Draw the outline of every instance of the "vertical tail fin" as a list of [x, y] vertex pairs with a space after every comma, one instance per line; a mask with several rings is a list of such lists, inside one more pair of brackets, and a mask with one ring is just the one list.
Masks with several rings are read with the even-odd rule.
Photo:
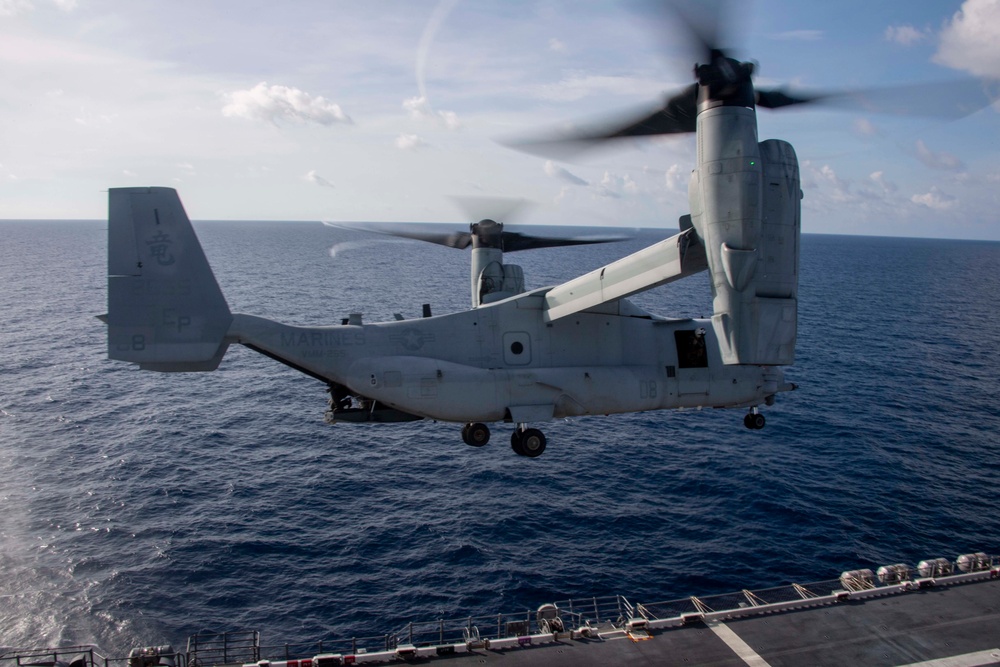
[[142, 369], [162, 371], [208, 371], [217, 368], [228, 346], [225, 337], [232, 320], [232, 315], [176, 192], [171, 187], [109, 189], [108, 286], [108, 358], [138, 363]]

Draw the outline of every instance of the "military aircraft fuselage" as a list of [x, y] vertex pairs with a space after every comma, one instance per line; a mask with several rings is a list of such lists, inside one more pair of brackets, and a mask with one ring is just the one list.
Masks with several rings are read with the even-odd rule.
[[546, 323], [543, 318], [545, 288], [463, 312], [414, 320], [314, 328], [293, 327], [248, 315], [234, 315], [228, 339], [272, 356], [326, 381], [350, 389], [350, 393], [415, 416], [454, 422], [539, 421], [562, 417], [700, 406], [730, 407], [756, 405], [777, 392], [782, 377], [779, 368], [723, 364], [710, 320], [673, 320], [650, 316], [624, 300]]

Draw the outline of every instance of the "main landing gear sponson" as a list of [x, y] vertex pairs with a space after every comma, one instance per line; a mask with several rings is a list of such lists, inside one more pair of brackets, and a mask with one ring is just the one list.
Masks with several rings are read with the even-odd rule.
[[485, 424], [479, 423], [467, 423], [462, 430], [462, 439], [467, 444], [476, 447], [481, 447], [488, 443], [490, 436], [490, 430]]
[[765, 419], [763, 415], [759, 413], [758, 408], [754, 407], [750, 411], [744, 418], [744, 424], [746, 428], [753, 430], [759, 430], [764, 428], [765, 424]]

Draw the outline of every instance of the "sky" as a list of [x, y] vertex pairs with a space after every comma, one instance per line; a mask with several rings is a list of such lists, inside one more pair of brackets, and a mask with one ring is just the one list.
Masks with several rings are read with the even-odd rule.
[[[636, 2], [564, 0], [306, 0], [280, 4], [263, 0], [0, 0], [0, 219], [106, 218], [108, 187], [156, 185], [176, 187], [192, 219], [470, 222], [453, 197], [518, 197], [533, 203], [518, 223], [672, 228], [688, 209], [687, 185], [695, 159], [694, 135], [630, 141], [563, 162], [514, 151], [497, 142], [659, 100], [692, 82], [689, 44], [679, 26], [654, 19]], [[789, 140], [797, 150], [801, 170], [804, 232], [1000, 240], [1000, 104], [955, 121], [811, 109], [758, 112], [759, 137]], [[756, 84], [826, 91], [936, 82], [971, 76], [1000, 79], [1000, 0], [841, 0], [821, 3], [796, 0], [734, 1], [722, 6], [731, 18], [725, 39], [732, 55], [757, 62]]]

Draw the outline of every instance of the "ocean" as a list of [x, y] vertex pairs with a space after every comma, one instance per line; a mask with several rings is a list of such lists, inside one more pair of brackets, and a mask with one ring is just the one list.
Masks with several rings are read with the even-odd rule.
[[[463, 445], [457, 424], [326, 425], [324, 384], [237, 345], [230, 348], [219, 372], [194, 374], [151, 374], [106, 358], [105, 326], [94, 317], [106, 311], [106, 222], [0, 222], [0, 648], [91, 643], [116, 656], [136, 646], [171, 644], [182, 650], [189, 635], [206, 630], [259, 629], [265, 645], [390, 633], [410, 621], [526, 610], [554, 600], [621, 593], [642, 603], [836, 577], [844, 570], [978, 551], [1000, 553], [1000, 243], [807, 235], [802, 238], [798, 349], [785, 377], [800, 389], [779, 395], [762, 431], [747, 431], [741, 410], [668, 411], [552, 422], [543, 426], [550, 446], [537, 460], [518, 457], [507, 444], [510, 425], [493, 425], [493, 441], [483, 449]], [[469, 307], [468, 253], [403, 240], [379, 239], [314, 223], [204, 222], [195, 226], [232, 310], [303, 325], [332, 324], [357, 311], [369, 322], [419, 316], [425, 302], [436, 315]], [[529, 288], [558, 283], [670, 235], [670, 230], [644, 230], [625, 243], [530, 251], [507, 257], [523, 266]], [[707, 277], [703, 274], [634, 297], [643, 308], [669, 316], [708, 316], [711, 306]]]

